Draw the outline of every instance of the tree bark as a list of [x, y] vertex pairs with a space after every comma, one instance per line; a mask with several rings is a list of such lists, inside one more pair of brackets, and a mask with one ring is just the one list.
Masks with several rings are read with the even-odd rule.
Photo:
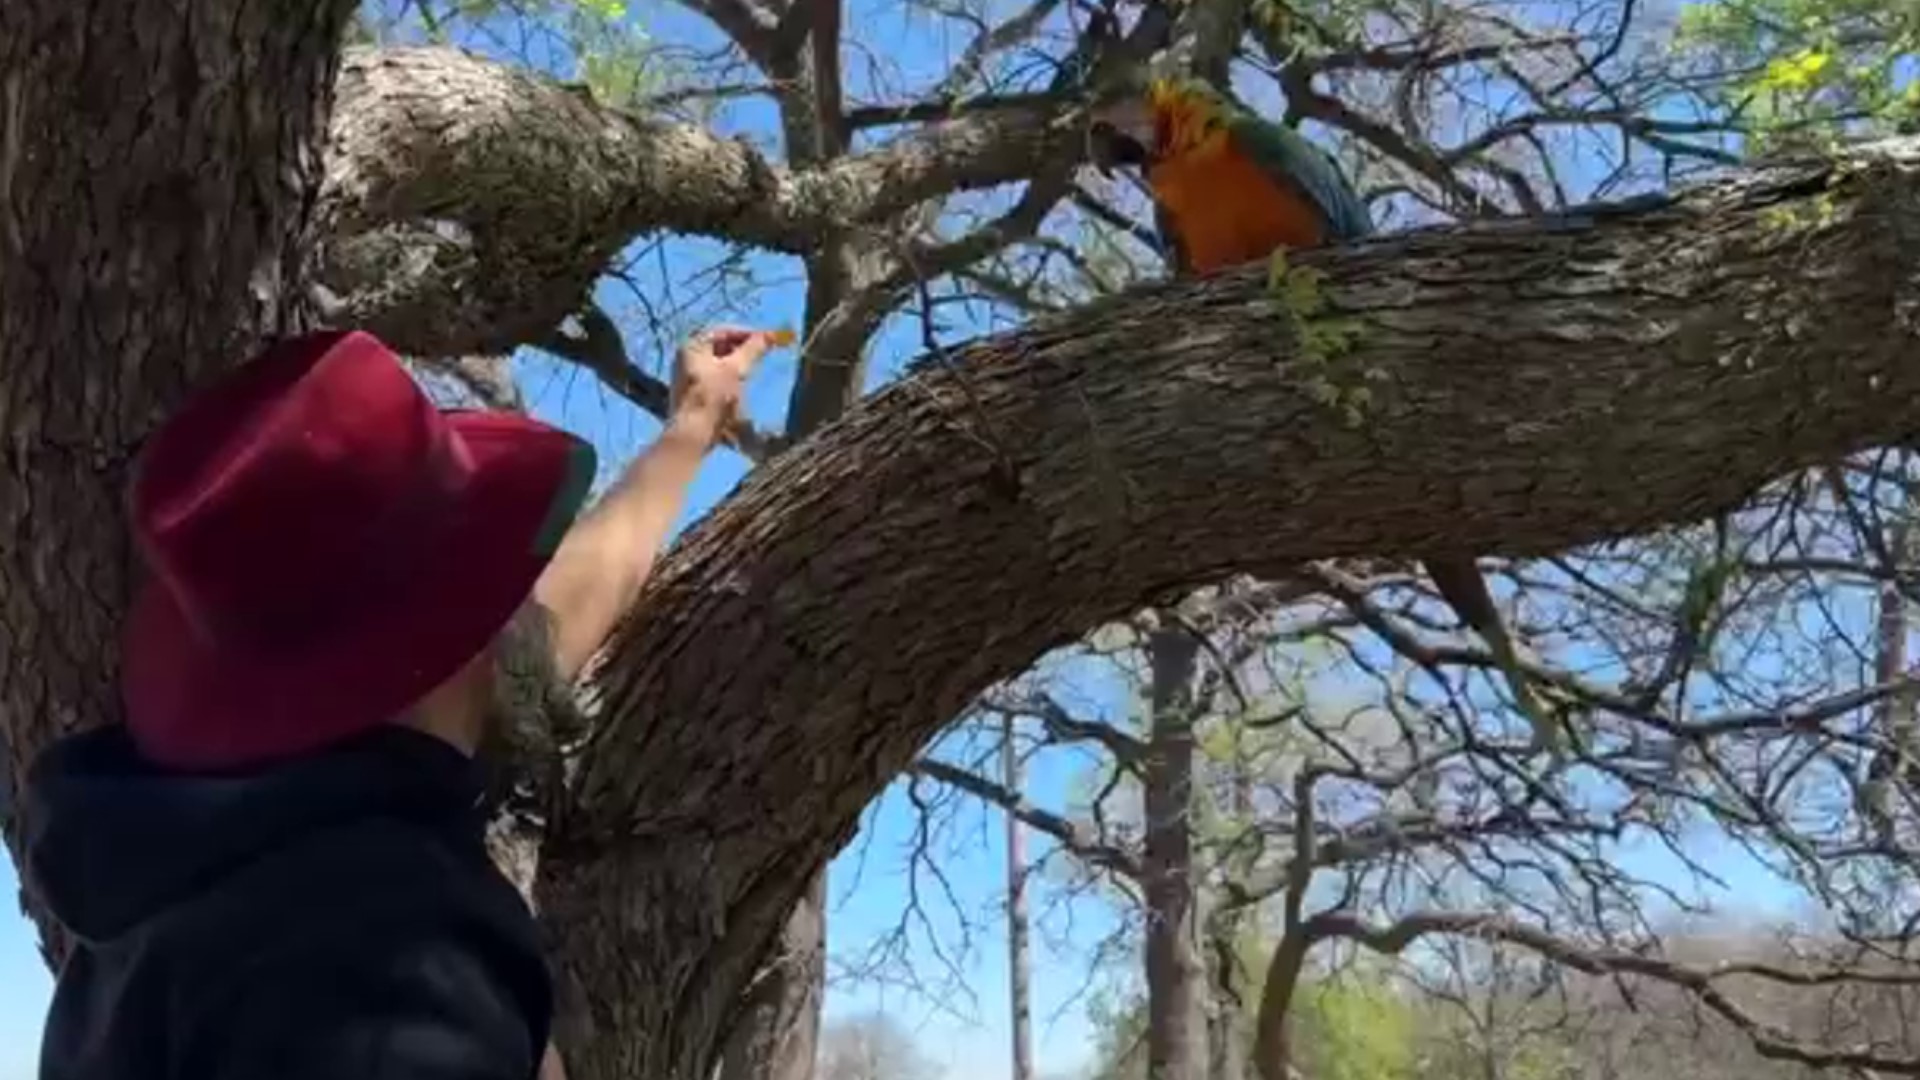
[[1147, 645], [1150, 673], [1150, 733], [1143, 776], [1145, 823], [1143, 877], [1148, 1025], [1148, 1080], [1204, 1080], [1208, 1059], [1205, 968], [1198, 950], [1195, 871], [1192, 847], [1192, 817], [1195, 741], [1194, 680], [1200, 643], [1183, 627], [1164, 626], [1149, 634]]
[[818, 867], [805, 893], [791, 911], [776, 944], [774, 955], [763, 964], [748, 991], [745, 1009], [727, 1037], [721, 1060], [720, 1080], [809, 1080], [816, 1066], [826, 965], [825, 916], [827, 865]]
[[[1920, 766], [1916, 765], [1915, 719], [1913, 693], [1903, 691], [1885, 696], [1874, 708], [1874, 728], [1884, 743], [1872, 756], [1858, 792], [1858, 807], [1877, 842], [1889, 850], [1896, 850], [1901, 807], [1911, 803], [1915, 779], [1920, 776]], [[1892, 684], [1906, 674], [1908, 619], [1906, 596], [1901, 581], [1896, 578], [1880, 583], [1876, 604], [1875, 651], [1875, 678], [1880, 685]], [[1897, 506], [1885, 543], [1896, 566], [1905, 567], [1912, 529], [1908, 506]]]
[[[1222, 905], [1217, 893], [1203, 915], [1208, 947], [1209, 1001], [1209, 1080], [1248, 1080], [1247, 982], [1242, 951], [1249, 918], [1247, 907]], [[1237, 738], [1230, 762], [1228, 816], [1234, 829], [1256, 829], [1252, 768]], [[1256, 845], [1236, 844], [1221, 868], [1229, 880], [1244, 882], [1251, 878], [1259, 853]]]
[[[355, 4], [350, 0], [292, 4], [267, 0], [198, 0], [194, 3], [90, 5], [61, 0], [12, 0], [0, 6], [0, 433], [0, 717], [10, 786], [17, 785], [37, 749], [59, 734], [118, 717], [117, 627], [135, 575], [122, 512], [128, 462], [141, 437], [193, 384], [250, 354], [263, 337], [298, 328], [312, 236], [314, 204], [339, 40]], [[39, 906], [29, 903], [51, 955], [61, 948]], [[20, 835], [9, 820], [6, 839], [17, 856]]]
[[1261, 1080], [1294, 1080], [1290, 1024], [1292, 1003], [1309, 953], [1316, 939], [1305, 927], [1296, 921], [1291, 921], [1269, 960], [1255, 1023], [1254, 1062]]
[[1239, 953], [1245, 919], [1242, 910], [1223, 914], [1209, 912], [1206, 921], [1208, 945], [1212, 954], [1208, 965], [1210, 1005], [1208, 1031], [1208, 1073], [1210, 1080], [1247, 1080], [1247, 1018], [1244, 1005], [1245, 985]]

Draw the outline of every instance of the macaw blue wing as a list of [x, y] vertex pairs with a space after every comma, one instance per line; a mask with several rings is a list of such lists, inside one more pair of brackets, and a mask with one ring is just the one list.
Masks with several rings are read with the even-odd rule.
[[1228, 132], [1235, 148], [1262, 167], [1308, 197], [1323, 213], [1327, 226], [1327, 238], [1333, 242], [1345, 242], [1371, 234], [1374, 225], [1366, 205], [1334, 159], [1302, 135], [1284, 125], [1241, 113], [1228, 122]]

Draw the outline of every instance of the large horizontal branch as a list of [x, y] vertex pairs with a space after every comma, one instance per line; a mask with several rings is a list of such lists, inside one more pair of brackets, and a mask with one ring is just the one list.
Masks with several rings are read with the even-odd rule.
[[[596, 677], [601, 717], [556, 827], [558, 849], [602, 848], [606, 865], [673, 866], [672, 893], [675, 938], [774, 928], [820, 861], [848, 836], [861, 810], [978, 692], [1101, 622], [1238, 571], [1276, 579], [1311, 559], [1463, 553], [1538, 555], [1726, 512], [1774, 476], [1915, 434], [1920, 368], [1908, 362], [1920, 300], [1920, 141], [1865, 148], [1838, 164], [1781, 165], [1633, 213], [1617, 209], [1387, 237], [1350, 248], [1295, 254], [1295, 273], [1325, 273], [1317, 291], [1304, 276], [1281, 306], [1258, 268], [1145, 290], [934, 355], [807, 442], [759, 468], [666, 559]], [[725, 982], [706, 969], [654, 973], [689, 1002]], [[643, 938], [594, 922], [576, 948], [645, 949]], [[589, 883], [550, 881], [542, 902], [564, 914]], [[1307, 320], [1299, 297], [1317, 292], [1328, 308]]]
[[[1278, 304], [1258, 267], [1195, 282], [1155, 286], [932, 356], [811, 439], [758, 469], [665, 560], [598, 673], [599, 730], [573, 774], [574, 800], [558, 827], [566, 843], [624, 847], [636, 857], [688, 859], [685, 903], [719, 926], [791, 903], [810, 868], [846, 837], [862, 807], [982, 690], [1103, 621], [1238, 571], [1276, 579], [1311, 559], [1455, 552], [1537, 556], [1733, 509], [1769, 479], [1870, 446], [1907, 441], [1920, 427], [1920, 366], [1911, 362], [1920, 297], [1920, 140], [1862, 148], [1840, 164], [1781, 165], [1658, 205], [1416, 233], [1294, 256], [1295, 272], [1323, 271], [1320, 313], [1309, 352], [1295, 345], [1302, 311]], [[1334, 356], [1327, 318], [1338, 318], [1352, 351]]]
[[[647, 612], [618, 643], [606, 687], [613, 722], [582, 782], [595, 814], [655, 825], [720, 804], [744, 830], [768, 815], [795, 827], [814, 818], [789, 801], [828, 798], [854, 808], [980, 689], [1095, 624], [1178, 588], [1239, 571], [1278, 575], [1308, 559], [1434, 551], [1540, 554], [1696, 519], [1735, 506], [1769, 478], [1870, 445], [1906, 440], [1919, 428], [1920, 368], [1912, 364], [1918, 142], [1863, 149], [1842, 168], [1781, 167], [1638, 213], [1594, 213], [1410, 235], [1297, 257], [1330, 275], [1323, 292], [1358, 336], [1349, 356], [1302, 357], [1258, 270], [1138, 292], [931, 358], [804, 446], [761, 469], [682, 544], [654, 580]], [[1353, 380], [1371, 395], [1359, 413], [1321, 405], [1327, 386]]]
[[929, 198], [1023, 179], [1075, 145], [1068, 95], [1029, 108], [983, 111], [925, 125], [873, 149], [815, 169], [788, 170], [742, 140], [722, 138], [700, 127], [639, 116], [597, 103], [583, 90], [448, 48], [353, 50], [344, 61], [329, 156], [327, 198], [335, 223], [323, 277], [335, 303], [332, 319], [373, 329], [413, 356], [500, 352], [536, 338], [579, 307], [611, 256], [640, 234], [664, 229], [792, 252], [806, 252], [824, 232], [878, 222]]

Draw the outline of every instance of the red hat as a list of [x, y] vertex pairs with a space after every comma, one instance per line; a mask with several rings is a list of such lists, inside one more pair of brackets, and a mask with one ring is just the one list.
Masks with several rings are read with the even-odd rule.
[[229, 769], [300, 754], [392, 719], [480, 652], [524, 601], [585, 496], [593, 474], [594, 451], [578, 438], [514, 413], [438, 411], [387, 348], [365, 333], [326, 333], [283, 341], [192, 402], [153, 436], [141, 452], [132, 491], [132, 523], [154, 577], [137, 600], [125, 631], [122, 680], [130, 732], [145, 755], [163, 766], [195, 770]]

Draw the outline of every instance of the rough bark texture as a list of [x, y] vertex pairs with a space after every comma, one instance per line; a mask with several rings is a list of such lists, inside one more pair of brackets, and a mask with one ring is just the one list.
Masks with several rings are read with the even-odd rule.
[[1271, 955], [1265, 977], [1256, 1022], [1253, 1058], [1261, 1080], [1294, 1080], [1290, 1026], [1292, 1001], [1298, 989], [1305, 962], [1315, 939], [1295, 920], [1290, 920], [1289, 928]]
[[1211, 1080], [1246, 1080], [1248, 1073], [1247, 1041], [1246, 984], [1238, 953], [1242, 940], [1244, 917], [1237, 911], [1226, 916], [1209, 912], [1206, 921], [1207, 946], [1211, 954], [1207, 966], [1209, 980], [1207, 1029], [1208, 1045], [1208, 1075]]
[[[1327, 362], [1299, 356], [1255, 269], [1189, 285], [1154, 288], [940, 356], [760, 471], [680, 545], [654, 580], [644, 613], [617, 640], [601, 681], [608, 721], [576, 776], [576, 809], [560, 826], [577, 853], [542, 881], [564, 912], [599, 886], [663, 903], [581, 903], [584, 919], [554, 918], [560, 964], [597, 991], [589, 1001], [597, 1064], [580, 1075], [696, 1076], [753, 965], [741, 942], [769, 942], [821, 859], [850, 831], [860, 808], [972, 694], [1091, 625], [1232, 569], [1276, 574], [1306, 558], [1451, 549], [1528, 554], [1633, 533], [1734, 505], [1770, 476], [1913, 432], [1920, 370], [1903, 362], [1913, 334], [1918, 144], [1865, 151], [1849, 168], [1781, 167], [1643, 214], [1597, 213], [1451, 233], [1423, 233], [1298, 259], [1329, 271], [1328, 299], [1365, 326], [1355, 351], [1335, 369], [1377, 373], [1362, 424], [1317, 405], [1304, 386]], [[679, 1010], [630, 1011], [645, 988]]]
[[1185, 628], [1162, 628], [1149, 635], [1147, 650], [1150, 672], [1150, 733], [1142, 778], [1145, 824], [1142, 886], [1145, 898], [1145, 964], [1148, 1018], [1148, 1080], [1204, 1080], [1208, 1061], [1205, 967], [1198, 951], [1192, 816], [1195, 740], [1194, 675], [1200, 643]]
[[[1246, 906], [1223, 904], [1217, 891], [1204, 915], [1209, 985], [1209, 1080], [1248, 1080], [1248, 999], [1251, 993], [1241, 950], [1250, 920]], [[1254, 771], [1237, 744], [1231, 764], [1229, 818], [1237, 829], [1255, 829]], [[1245, 882], [1252, 877], [1260, 853], [1254, 845], [1242, 845], [1227, 853], [1225, 870], [1228, 880]]]
[[62, 0], [12, 0], [0, 6], [0, 434], [0, 766], [17, 785], [34, 752], [57, 734], [117, 717], [117, 629], [134, 575], [122, 508], [128, 463], [141, 436], [194, 384], [298, 321], [300, 291], [339, 37], [353, 0], [299, 4], [254, 0], [99, 5]]
[[728, 1036], [721, 1055], [720, 1080], [807, 1080], [815, 1070], [826, 967], [825, 911], [828, 868], [823, 864], [790, 914], [770, 958], [765, 961], [750, 985], [741, 1015]]

